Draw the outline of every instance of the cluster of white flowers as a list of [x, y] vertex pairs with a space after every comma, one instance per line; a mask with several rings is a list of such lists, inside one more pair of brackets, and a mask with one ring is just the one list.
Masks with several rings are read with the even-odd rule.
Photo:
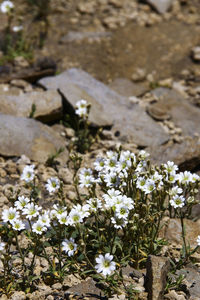
[[194, 184], [197, 182], [199, 182], [200, 178], [197, 174], [191, 174], [193, 173], [187, 171], [183, 172], [177, 173], [178, 169], [178, 166], [173, 163], [175, 162], [168, 161], [167, 163], [163, 165], [164, 173], [164, 180], [165, 182], [170, 184], [171, 188], [168, 193], [169, 193], [170, 198], [171, 198], [169, 202], [172, 207], [177, 208], [181, 208], [188, 203], [188, 204], [192, 202], [194, 198], [189, 196], [186, 200], [185, 191], [186, 189], [187, 191], [188, 186], [192, 187], [192, 184]]
[[81, 188], [85, 187], [88, 188], [92, 186], [94, 186], [92, 185], [98, 181], [94, 178], [92, 170], [89, 168], [84, 168], [82, 169], [81, 170], [79, 176], [79, 184]]
[[[28, 225], [35, 234], [40, 235], [44, 234], [49, 228], [57, 226], [69, 226], [69, 233], [75, 229], [80, 228], [80, 224], [86, 222], [89, 216], [91, 221], [95, 215], [98, 219], [99, 215], [109, 216], [111, 229], [115, 227], [115, 232], [119, 232], [131, 223], [134, 219], [137, 202], [136, 195], [146, 203], [151, 203], [153, 196], [161, 192], [165, 195], [169, 194], [169, 204], [176, 209], [180, 209], [185, 205], [194, 201], [194, 195], [187, 196], [187, 192], [195, 188], [200, 183], [200, 177], [187, 171], [178, 173], [178, 166], [169, 161], [159, 168], [150, 166], [148, 159], [149, 154], [142, 149], [137, 156], [129, 151], [123, 151], [119, 152], [107, 151], [105, 158], [97, 158], [94, 164], [94, 172], [89, 168], [84, 168], [80, 170], [79, 177], [79, 187], [88, 189], [90, 195], [82, 205], [78, 204], [69, 207], [56, 204], [49, 210], [44, 210], [31, 199], [23, 195], [19, 196], [13, 207], [3, 210], [2, 217], [3, 222], [7, 223], [16, 231], [24, 230]], [[96, 271], [106, 276], [111, 274], [116, 268], [116, 263], [113, 261], [113, 257], [109, 252], [104, 255], [99, 255], [96, 259]], [[62, 242], [62, 249], [69, 256], [75, 255], [78, 251], [78, 245], [73, 237], [67, 237]], [[21, 179], [28, 183], [34, 180], [35, 176], [34, 165], [24, 167]], [[49, 193], [54, 193], [60, 189], [61, 184], [58, 178], [53, 177], [48, 180], [45, 186]], [[103, 192], [99, 198], [95, 197], [91, 197], [94, 186], [99, 185]], [[0, 242], [0, 251], [4, 250], [5, 244]], [[198, 236], [197, 243], [200, 247], [200, 236]]]
[[10, 12], [14, 7], [14, 6], [13, 2], [12, 2], [8, 0], [7, 1], [3, 1], [0, 6], [1, 12], [6, 14]]
[[116, 229], [127, 225], [129, 212], [134, 209], [134, 199], [128, 197], [121, 192], [127, 183], [127, 178], [129, 178], [129, 182], [132, 182], [138, 190], [147, 196], [155, 192], [165, 190], [167, 185], [168, 193], [170, 198], [169, 203], [175, 208], [181, 208], [186, 204], [194, 201], [194, 197], [190, 196], [186, 199], [185, 191], [188, 186], [200, 181], [200, 177], [196, 174], [187, 171], [178, 173], [178, 166], [173, 162], [169, 161], [158, 169], [153, 168], [149, 171], [147, 160], [149, 154], [143, 150], [139, 152], [137, 159], [135, 154], [128, 151], [122, 151], [119, 153], [108, 150], [106, 159], [101, 157], [97, 158], [94, 164], [95, 171], [99, 174], [95, 177], [91, 169], [82, 169], [79, 175], [79, 184], [81, 188], [85, 187], [90, 189], [95, 183], [99, 183], [101, 185], [106, 185], [107, 193], [103, 195], [105, 204], [98, 207], [102, 209], [111, 209], [115, 215], [110, 219]]
[[86, 100], [82, 99], [76, 103], [76, 108], [75, 113], [80, 117], [84, 119], [86, 119], [88, 115], [89, 111], [89, 105]]

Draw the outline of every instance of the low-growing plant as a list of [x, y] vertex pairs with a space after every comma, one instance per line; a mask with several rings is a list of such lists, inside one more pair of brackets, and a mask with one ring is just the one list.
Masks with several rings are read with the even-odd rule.
[[[116, 151], [107, 151], [106, 157], [98, 157], [94, 163], [94, 168], [81, 168], [82, 160], [78, 153], [71, 154], [72, 169], [74, 170], [73, 182], [77, 195], [71, 203], [64, 197], [63, 184], [57, 177], [48, 178], [45, 188], [56, 200], [51, 209], [44, 209], [39, 205], [41, 185], [34, 165], [26, 166], [21, 176], [21, 180], [29, 191], [29, 196], [23, 194], [20, 188], [15, 196], [13, 206], [3, 210], [0, 247], [1, 257], [4, 267], [1, 274], [0, 288], [4, 293], [8, 293], [8, 286], [28, 291], [34, 289], [35, 283], [39, 280], [35, 273], [36, 257], [43, 257], [48, 263], [48, 269], [41, 274], [44, 282], [62, 282], [65, 276], [78, 273], [83, 279], [89, 276], [97, 280], [103, 288], [105, 294], [110, 296], [114, 293], [126, 293], [128, 299], [137, 299], [137, 292], [134, 287], [124, 281], [122, 274], [122, 269], [129, 264], [136, 268], [144, 267], [149, 254], [160, 255], [161, 248], [167, 242], [159, 237], [163, 216], [179, 217], [182, 228], [183, 249], [180, 254], [179, 267], [188, 262], [191, 255], [200, 247], [200, 234], [197, 238], [197, 245], [194, 249], [190, 249], [185, 236], [184, 218], [190, 215], [192, 206], [196, 203], [195, 199], [200, 183], [199, 175], [188, 172], [178, 172], [178, 166], [169, 161], [159, 167], [151, 165], [148, 153], [143, 150], [139, 151], [137, 155], [129, 151], [124, 151], [120, 148]], [[28, 240], [28, 246], [23, 246], [18, 236], [22, 231]], [[85, 102], [83, 107], [77, 108], [82, 116], [88, 111]], [[16, 257], [21, 262], [16, 272], [15, 261]], [[12, 249], [12, 245], [16, 245], [16, 251]], [[179, 280], [174, 284], [180, 284]], [[12, 275], [8, 279], [8, 274]], [[81, 113], [83, 108], [84, 114]]]
[[2, 46], [2, 50], [4, 55], [1, 59], [0, 64], [4, 63], [8, 61], [12, 61], [15, 57], [20, 56], [22, 56], [29, 60], [33, 58], [32, 48], [31, 44], [26, 37], [25, 34], [23, 26], [21, 22], [21, 18], [17, 18], [20, 20], [18, 20], [19, 24], [18, 25], [14, 25], [16, 21], [14, 19], [15, 13], [16, 15], [14, 3], [10, 1], [3, 1], [0, 6], [0, 11], [5, 14], [6, 14], [7, 18], [7, 24], [4, 31], [4, 40]]
[[70, 152], [74, 150], [79, 152], [80, 153], [84, 153], [88, 152], [91, 148], [92, 145], [98, 140], [100, 132], [102, 131], [102, 128], [96, 129], [98, 128], [92, 128], [90, 123], [88, 119], [90, 111], [91, 106], [86, 100], [82, 99], [76, 103], [75, 111], [75, 115], [72, 117], [69, 115], [65, 115], [63, 120], [62, 123], [64, 126], [73, 128], [75, 131], [75, 136], [71, 141], [69, 148]]

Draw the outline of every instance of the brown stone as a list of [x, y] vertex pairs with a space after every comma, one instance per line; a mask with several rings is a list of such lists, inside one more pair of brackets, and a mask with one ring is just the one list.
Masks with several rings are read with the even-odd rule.
[[64, 162], [66, 162], [68, 158], [68, 152], [65, 148], [65, 142], [54, 130], [47, 126], [33, 119], [16, 117], [8, 115], [0, 114], [0, 154], [4, 156], [20, 156], [24, 154], [31, 159], [40, 162], [45, 162], [51, 155], [55, 154], [57, 150], [61, 147], [65, 149], [61, 155], [63, 158]]
[[148, 293], [148, 300], [163, 300], [164, 292], [164, 291], [166, 284], [167, 275], [169, 271], [170, 267], [170, 263], [168, 259], [168, 258], [150, 255], [147, 260], [147, 269], [146, 280], [147, 278], [146, 285], [146, 289]]

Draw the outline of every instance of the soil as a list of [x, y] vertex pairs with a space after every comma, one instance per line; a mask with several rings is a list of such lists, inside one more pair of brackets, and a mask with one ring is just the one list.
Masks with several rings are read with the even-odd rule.
[[[96, 78], [107, 83], [117, 77], [130, 78], [137, 67], [147, 70], [147, 74], [153, 74], [154, 80], [166, 78], [170, 77], [179, 78], [182, 71], [186, 69], [199, 71], [199, 66], [194, 63], [191, 58], [191, 50], [194, 46], [198, 45], [200, 29], [199, 19], [200, 5], [199, 1], [192, 0], [188, 1], [176, 1], [179, 5], [173, 7], [171, 11], [163, 16], [159, 15], [146, 4], [142, 2], [123, 0], [120, 8], [111, 4], [118, 1], [98, 1], [56, 0], [52, 2], [52, 8], [48, 18], [50, 25], [47, 38], [42, 49], [35, 51], [35, 59], [45, 56], [49, 56], [55, 60], [57, 64], [59, 72], [71, 67], [79, 67], [88, 72]], [[91, 32], [95, 35], [96, 32], [108, 32], [110, 36], [101, 38], [87, 38], [69, 42], [62, 42], [63, 37], [72, 31], [75, 32]], [[29, 31], [37, 31], [40, 23], [29, 24], [30, 10], [23, 17], [26, 25]], [[26, 11], [23, 1], [14, 1], [21, 4], [16, 8], [20, 11]], [[5, 25], [5, 15], [0, 19], [0, 30]], [[81, 5], [86, 7], [84, 11], [80, 11]], [[109, 17], [111, 20], [109, 24]]]

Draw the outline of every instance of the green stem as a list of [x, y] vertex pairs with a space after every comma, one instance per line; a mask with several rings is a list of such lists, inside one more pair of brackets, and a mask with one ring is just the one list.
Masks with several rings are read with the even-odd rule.
[[184, 257], [187, 262], [188, 257], [187, 244], [186, 245], [185, 233], [184, 220], [182, 212], [180, 212], [181, 225], [182, 231], [181, 233], [182, 235], [183, 244], [185, 252], [185, 257]]
[[116, 236], [116, 227], [114, 230], [113, 238], [111, 244], [111, 254], [112, 254], [114, 243]]
[[95, 272], [96, 272], [96, 271], [93, 265], [89, 259], [87, 255], [86, 249], [86, 245], [84, 240], [83, 233], [80, 228], [79, 224], [78, 223], [77, 228], [79, 233], [81, 237], [83, 248], [83, 253], [88, 263], [92, 268]]

